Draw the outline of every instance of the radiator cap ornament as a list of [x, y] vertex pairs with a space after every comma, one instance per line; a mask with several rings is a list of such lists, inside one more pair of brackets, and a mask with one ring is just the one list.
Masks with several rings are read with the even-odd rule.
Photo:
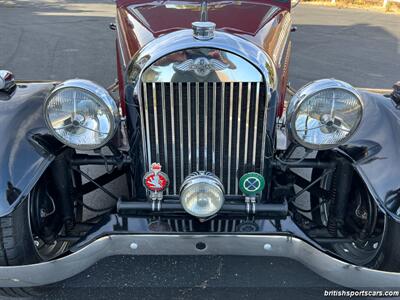
[[265, 182], [264, 177], [260, 174], [255, 172], [251, 172], [245, 174], [240, 178], [239, 183], [240, 190], [247, 196], [254, 196], [257, 194], [262, 192], [265, 186]]
[[150, 170], [150, 171], [145, 174], [143, 178], [143, 183], [146, 189], [150, 191], [151, 192], [157, 193], [162, 192], [167, 189], [169, 184], [169, 180], [168, 175], [161, 171], [162, 168], [160, 163], [152, 163]]
[[206, 21], [197, 21], [199, 22], [194, 22], [192, 23], [193, 35], [195, 39], [205, 41], [213, 39], [216, 26], [216, 24], [212, 22]]
[[194, 38], [200, 40], [205, 41], [213, 39], [216, 26], [216, 24], [212, 22], [208, 21], [208, 1], [206, 0], [202, 0], [200, 10], [200, 21], [192, 23], [193, 34]]

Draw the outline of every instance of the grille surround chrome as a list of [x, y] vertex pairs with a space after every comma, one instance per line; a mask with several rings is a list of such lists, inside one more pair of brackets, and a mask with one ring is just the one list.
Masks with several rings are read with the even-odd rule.
[[[130, 122], [130, 133], [134, 139], [138, 132], [143, 132], [145, 127], [144, 108], [141, 104], [142, 86], [142, 81], [146, 81], [143, 76], [148, 68], [158, 60], [172, 53], [181, 51], [185, 49], [195, 48], [199, 48], [199, 41], [193, 38], [192, 30], [180, 30], [163, 35], [149, 43], [137, 53], [127, 65], [126, 73], [127, 85], [127, 90], [133, 91], [133, 97], [127, 97], [126, 100], [127, 113], [139, 117], [139, 124], [136, 122]], [[264, 91], [267, 101], [272, 101], [268, 106], [274, 107], [274, 96], [278, 88], [278, 79], [276, 67], [272, 59], [266, 52], [261, 50], [257, 45], [234, 35], [224, 32], [216, 31], [214, 39], [201, 42], [201, 47], [216, 49], [232, 53], [242, 58], [247, 62], [254, 66], [260, 73], [265, 85]], [[263, 133], [268, 141], [267, 148], [265, 142], [263, 145], [264, 153], [266, 149], [269, 156], [274, 147], [271, 144], [275, 121], [274, 117], [276, 112], [272, 109], [269, 109], [263, 120], [258, 120], [258, 127], [263, 127]], [[139, 171], [138, 176], [146, 170], [147, 160], [146, 135], [141, 134], [136, 146], [142, 149], [134, 148], [135, 155], [142, 155], [144, 160], [140, 159]], [[193, 167], [196, 155], [193, 148], [191, 152], [192, 165]], [[196, 137], [194, 132], [192, 132], [192, 148]], [[229, 87], [225, 86], [225, 94], [229, 94]], [[229, 107], [224, 107], [225, 116], [229, 110]], [[242, 71], [239, 79], [244, 80]], [[223, 179], [225, 182], [227, 174], [223, 174]], [[226, 152], [227, 145], [224, 145], [223, 151]], [[171, 150], [167, 154], [171, 156]], [[196, 170], [192, 167], [191, 172]], [[131, 120], [138, 120], [136, 117]], [[193, 88], [191, 93], [195, 93]], [[192, 111], [194, 106], [192, 102]], [[224, 126], [229, 127], [226, 123]]]

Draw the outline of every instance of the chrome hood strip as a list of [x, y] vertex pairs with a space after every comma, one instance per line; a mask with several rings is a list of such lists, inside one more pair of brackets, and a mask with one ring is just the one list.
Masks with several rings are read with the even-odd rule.
[[[117, 255], [232, 255], [285, 257], [296, 260], [326, 279], [344, 286], [354, 288], [377, 288], [381, 289], [392, 288], [400, 286], [400, 273], [378, 271], [345, 263], [330, 256], [298, 238], [284, 235], [139, 235], [134, 235], [114, 235], [103, 237], [95, 241], [74, 253], [65, 257], [48, 262], [30, 265], [18, 266], [0, 267], [0, 287], [23, 287], [43, 285], [49, 284], [69, 278], [83, 271], [105, 257]], [[206, 245], [205, 250], [198, 250], [195, 245], [200, 242]]]

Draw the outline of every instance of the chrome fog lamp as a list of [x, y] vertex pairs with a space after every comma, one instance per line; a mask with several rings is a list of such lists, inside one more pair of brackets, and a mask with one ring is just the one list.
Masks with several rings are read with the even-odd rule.
[[73, 148], [81, 150], [90, 150], [102, 147], [112, 138], [118, 125], [119, 120], [118, 109], [116, 103], [106, 89], [88, 80], [76, 80], [65, 81], [54, 89], [46, 100], [44, 106], [44, 114], [47, 125], [54, 136], [63, 143]]
[[303, 87], [294, 95], [289, 104], [288, 110], [287, 125], [293, 138], [301, 145], [308, 149], [317, 150], [323, 150], [333, 148], [342, 144], [350, 138], [357, 129], [362, 117], [363, 107], [361, 97], [357, 90], [350, 85], [344, 82], [332, 79], [323, 79], [311, 83]]
[[202, 218], [211, 216], [217, 213], [221, 208], [224, 202], [224, 189], [222, 184], [218, 178], [211, 173], [205, 172], [196, 172], [186, 178], [181, 187], [180, 200], [182, 205], [186, 212], [194, 216]]

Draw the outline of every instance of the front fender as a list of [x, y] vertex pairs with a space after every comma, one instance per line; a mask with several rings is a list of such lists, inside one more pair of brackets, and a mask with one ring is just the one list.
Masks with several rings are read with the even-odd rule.
[[364, 107], [363, 117], [360, 126], [352, 138], [343, 146], [339, 148], [348, 155], [353, 160], [355, 168], [366, 184], [369, 190], [382, 210], [392, 216], [396, 221], [400, 222], [400, 122], [400, 108], [392, 99], [376, 94], [365, 92], [360, 92], [362, 96]]
[[40, 177], [54, 158], [54, 155], [47, 151], [38, 140], [38, 137], [49, 134], [47, 130], [43, 116], [43, 103], [48, 94], [54, 87], [56, 83], [20, 83], [11, 95], [1, 94], [0, 97], [0, 211], [0, 217], [9, 214], [27, 195]]

